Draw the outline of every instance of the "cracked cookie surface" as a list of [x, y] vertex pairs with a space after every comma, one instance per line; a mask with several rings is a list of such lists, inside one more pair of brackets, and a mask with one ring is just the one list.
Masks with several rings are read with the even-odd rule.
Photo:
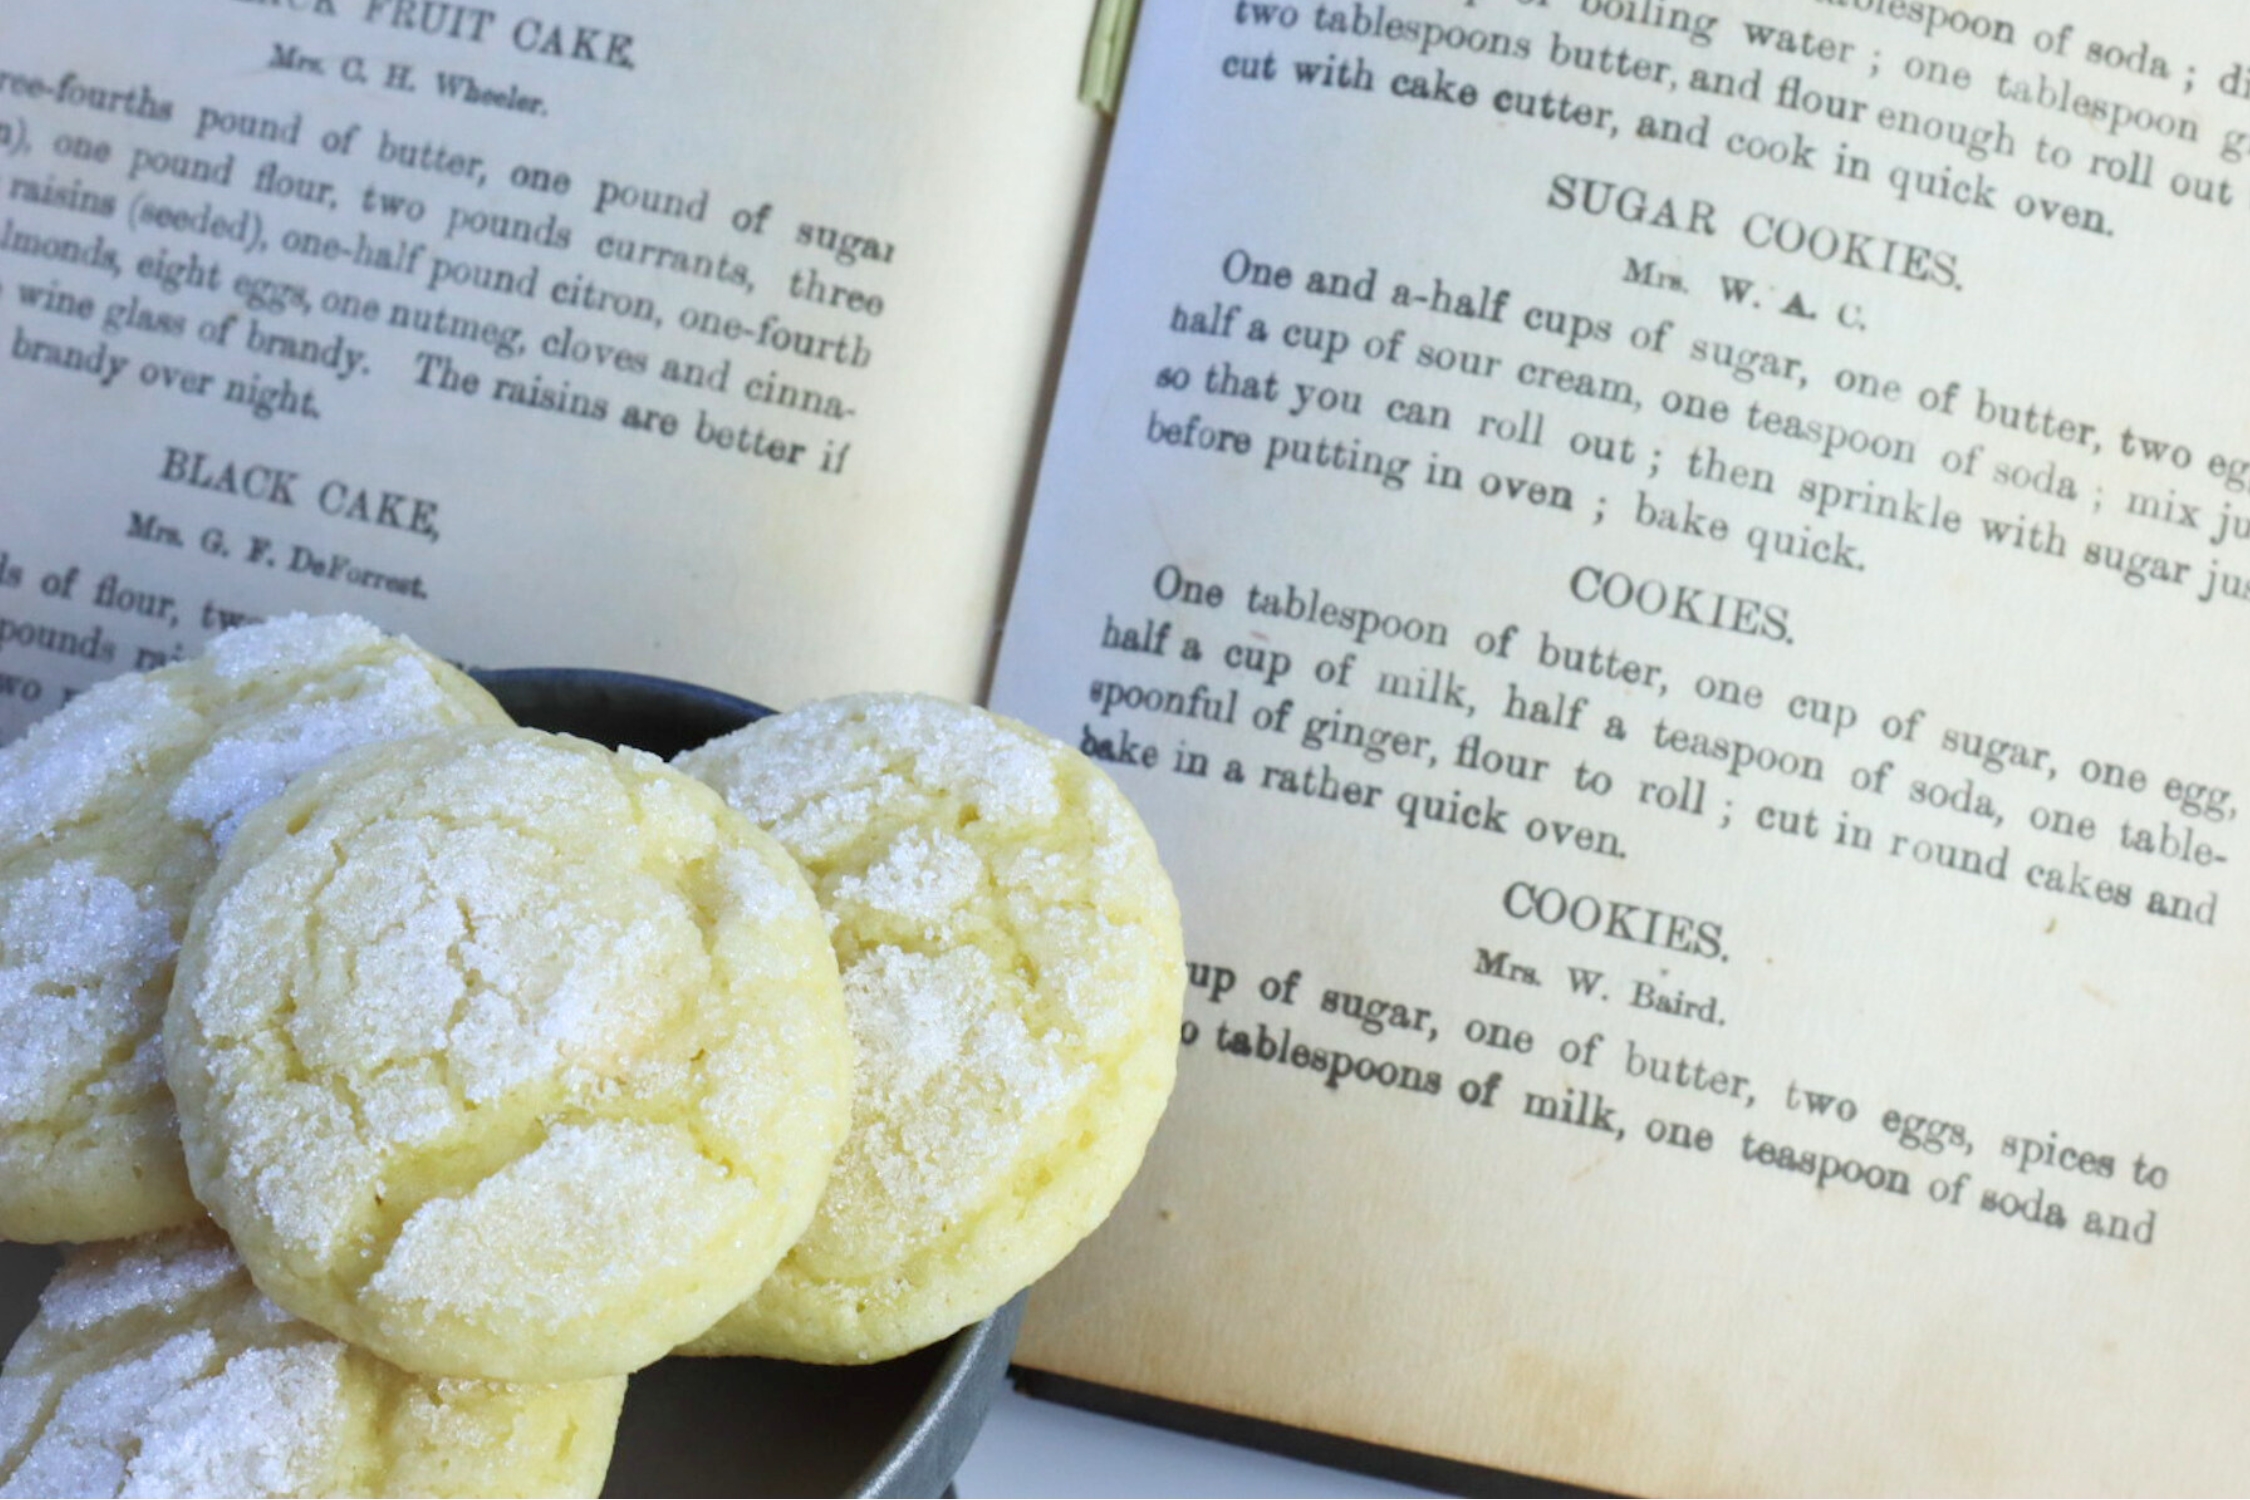
[[529, 730], [473, 730], [370, 748], [333, 760], [249, 818], [194, 909], [164, 1040], [193, 1183], [269, 1295], [289, 1310], [423, 1373], [550, 1381], [632, 1371], [697, 1333], [754, 1289], [809, 1220], [848, 1121], [852, 1047], [825, 925], [801, 874], [780, 849], [707, 789], [647, 756]]
[[0, 1034], [12, 1039], [0, 1053], [0, 1238], [31, 1242], [90, 1241], [134, 1235], [200, 1218], [181, 1157], [157, 1040], [179, 940], [196, 891], [241, 819], [300, 772], [341, 748], [463, 724], [506, 724], [499, 705], [463, 673], [358, 618], [289, 616], [216, 636], [196, 659], [98, 684], [0, 750]]
[[972, 707], [914, 695], [871, 695], [820, 702], [749, 726], [675, 760], [768, 830], [804, 867], [827, 914], [860, 1053], [851, 1133], [812, 1225], [769, 1281], [687, 1352], [772, 1355], [834, 1363], [882, 1359], [924, 1345], [988, 1314], [1051, 1267], [1107, 1215], [1135, 1171], [1173, 1084], [1184, 975], [1177, 905], [1150, 838], [1119, 789], [1084, 757], [1027, 727]]
[[602, 1488], [626, 1383], [622, 1376], [553, 1386], [415, 1377], [286, 1314], [256, 1290], [241, 1261], [214, 1226], [204, 1225], [73, 1251], [42, 1297], [41, 1309], [0, 1368], [0, 1495], [345, 1496], [596, 1495]]

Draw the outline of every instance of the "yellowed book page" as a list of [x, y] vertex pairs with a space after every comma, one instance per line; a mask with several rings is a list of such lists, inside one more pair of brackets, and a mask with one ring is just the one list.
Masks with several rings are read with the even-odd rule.
[[1099, 123], [1075, 98], [1091, 5], [1037, 0], [964, 6], [873, 0], [844, 7], [679, 0], [548, 10], [397, 0], [8, 0], [0, 35], [0, 738], [96, 678], [168, 660], [230, 621], [292, 610], [356, 610], [473, 665], [598, 664], [699, 680], [777, 703], [869, 686], [975, 694], [987, 669], [1004, 558], [1022, 494]]
[[1143, 1177], [1108, 1227], [1036, 1294], [1020, 1358], [1037, 1368], [1451, 1458], [1636, 1491], [2240, 1491], [2249, 1484], [2250, 905], [2237, 817], [2250, 774], [2242, 664], [2250, 611], [2250, 368], [2240, 267], [2250, 71], [2237, 9], [2216, 3], [1972, 5], [1899, 0], [1152, 1], [1146, 7], [994, 698], [1107, 760], [1150, 819], [1181, 889], [1194, 967], [1180, 1091]]

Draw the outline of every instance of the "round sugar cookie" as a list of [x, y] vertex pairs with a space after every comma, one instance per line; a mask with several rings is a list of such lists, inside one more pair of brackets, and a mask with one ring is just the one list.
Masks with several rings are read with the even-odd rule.
[[848, 1122], [852, 1045], [823, 920], [802, 876], [779, 848], [708, 789], [649, 756], [528, 730], [466, 730], [348, 752], [301, 779], [247, 820], [194, 908], [165, 1025], [165, 1055], [194, 1187], [271, 1297], [295, 1313], [418, 1373], [548, 1382], [630, 1372], [698, 1333], [757, 1286], [809, 1220]]
[[40, 1310], [0, 1369], [0, 1495], [345, 1496], [598, 1495], [604, 1481], [626, 1383], [622, 1376], [550, 1386], [413, 1376], [282, 1311], [256, 1290], [243, 1264], [215, 1227], [204, 1225], [73, 1251], [41, 1298]]
[[813, 1224], [770, 1280], [687, 1352], [762, 1354], [833, 1363], [884, 1359], [931, 1342], [989, 1313], [1052, 1267], [1108, 1214], [1135, 1171], [1172, 1087], [1185, 976], [1177, 904], [1148, 834], [1118, 788], [1083, 756], [1020, 724], [969, 706], [919, 696], [874, 695], [823, 702], [753, 724], [677, 759], [776, 836], [807, 871], [828, 917], [860, 1053], [852, 1129]]
[[295, 616], [236, 629], [213, 639], [196, 659], [98, 684], [0, 750], [0, 1034], [10, 1039], [0, 1054], [0, 1238], [31, 1242], [86, 1241], [128, 1236], [200, 1218], [177, 1144], [172, 1102], [163, 1085], [158, 1034], [178, 943], [195, 893], [240, 819], [300, 771], [344, 747], [461, 724], [507, 724], [492, 696], [451, 666], [357, 618]]

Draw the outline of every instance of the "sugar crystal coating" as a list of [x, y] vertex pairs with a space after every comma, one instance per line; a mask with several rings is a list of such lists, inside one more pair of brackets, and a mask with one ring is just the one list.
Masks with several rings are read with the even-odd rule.
[[157, 1083], [156, 1058], [137, 1046], [120, 1064], [111, 1056], [120, 1038], [140, 1030], [141, 997], [171, 962], [177, 947], [168, 915], [134, 888], [86, 861], [64, 861], [26, 876], [0, 911], [0, 947], [15, 961], [0, 971], [0, 1034], [10, 1037], [17, 1064], [0, 1070], [0, 1126], [31, 1127], [66, 1113], [75, 1094], [108, 1089], [145, 1089]]
[[838, 1361], [884, 1358], [928, 1342], [986, 1314], [1053, 1264], [1108, 1212], [1135, 1168], [1171, 1087], [1183, 977], [1177, 908], [1148, 836], [1116, 787], [1084, 758], [1023, 726], [967, 706], [914, 696], [875, 695], [824, 702], [757, 723], [678, 759], [767, 829], [805, 866], [827, 916], [860, 1054], [852, 1130], [812, 1226], [760, 1293], [689, 1349]]
[[98, 684], [72, 701], [66, 710], [36, 722], [25, 735], [0, 751], [0, 845], [15, 846], [45, 842], [97, 812], [102, 803], [135, 795], [134, 779], [183, 762], [206, 734], [206, 722], [185, 696], [180, 674], [132, 675]]
[[499, 705], [465, 676], [409, 644], [353, 617], [290, 617], [231, 630], [190, 661], [98, 684], [0, 750], [0, 1029], [27, 1042], [0, 1050], [0, 1237], [33, 1241], [93, 1240], [134, 1234], [199, 1217], [180, 1156], [156, 1038], [189, 905], [242, 816], [334, 750], [454, 724], [506, 722]]
[[625, 1382], [616, 1378], [565, 1385], [524, 1386], [413, 1377], [284, 1313], [256, 1290], [241, 1261], [213, 1226], [205, 1226], [74, 1251], [41, 1300], [40, 1312], [0, 1369], [0, 1495], [231, 1495], [596, 1494], [601, 1487]]
[[526, 730], [470, 730], [348, 752], [249, 817], [194, 910], [166, 1028], [167, 1059], [195, 1186], [269, 1293], [286, 1307], [405, 1366], [433, 1374], [558, 1381], [636, 1369], [703, 1328], [757, 1285], [809, 1219], [848, 1121], [851, 1046], [834, 959], [812, 894], [787, 856], [706, 788], [649, 757]]
[[[688, 1278], [700, 1247], [725, 1240], [735, 1222], [756, 1212], [758, 1191], [749, 1183], [730, 1179], [723, 1164], [703, 1156], [687, 1128], [623, 1120], [554, 1128], [541, 1144], [455, 1198], [434, 1199], [406, 1221], [369, 1289], [401, 1304], [426, 1304], [464, 1315], [543, 1323], [574, 1317], [585, 1300], [631, 1300], [653, 1270]], [[538, 1244], [540, 1274], [524, 1275], [522, 1244], [528, 1235]], [[618, 1180], [634, 1184], [629, 1199], [610, 1190]]]

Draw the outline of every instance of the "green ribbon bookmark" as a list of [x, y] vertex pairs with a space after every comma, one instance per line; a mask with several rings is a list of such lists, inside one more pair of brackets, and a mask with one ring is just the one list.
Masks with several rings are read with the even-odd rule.
[[1109, 116], [1115, 115], [1122, 89], [1138, 7], [1138, 0], [1098, 0], [1083, 68], [1079, 96], [1082, 102]]

